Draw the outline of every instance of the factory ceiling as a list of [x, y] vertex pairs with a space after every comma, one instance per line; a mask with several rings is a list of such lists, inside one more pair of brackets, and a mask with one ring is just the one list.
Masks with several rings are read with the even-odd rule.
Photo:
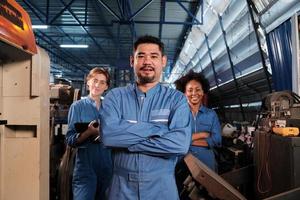
[[[216, 0], [212, 1], [204, 1], [203, 6], [203, 25], [194, 25], [187, 35], [184, 45], [173, 67], [169, 77], [165, 81], [172, 83], [181, 76], [187, 73], [191, 69], [198, 72], [202, 72], [209, 81], [211, 88], [210, 94], [211, 94], [210, 102], [215, 107], [239, 107], [244, 114], [243, 108], [247, 107], [252, 104], [257, 105], [267, 93], [272, 92], [272, 74], [268, 56], [268, 52], [266, 42], [266, 35], [275, 28], [287, 20], [300, 10], [300, 4], [299, 0]], [[199, 18], [199, 12], [195, 15]]]
[[[30, 14], [33, 25], [47, 25], [48, 29], [34, 29], [35, 34], [38, 45], [46, 49], [49, 53], [51, 57], [51, 69], [52, 73], [60, 73], [65, 77], [72, 79], [83, 79], [84, 75], [92, 68], [96, 66], [105, 66], [113, 68], [129, 68], [129, 57], [132, 50], [132, 45], [137, 37], [147, 34], [160, 37], [166, 46], [166, 52], [169, 58], [169, 65], [173, 65], [179, 54], [184, 42], [186, 34], [193, 24], [201, 24], [198, 20], [193, 19], [202, 4], [197, 0], [187, 0], [183, 1], [175, 0], [98, 0], [18, 0], [17, 2]], [[60, 44], [77, 44], [88, 45], [88, 48], [79, 49], [75, 48], [61, 48]]]
[[[166, 46], [166, 50], [169, 60], [168, 65], [164, 73], [163, 81], [170, 84], [191, 69], [199, 72], [203, 72], [210, 82], [212, 95], [214, 95], [213, 104], [222, 106], [260, 101], [263, 96], [272, 91], [272, 83], [271, 72], [265, 40], [265, 35], [300, 10], [300, 0], [16, 0], [30, 14], [33, 25], [47, 25], [48, 29], [34, 29], [37, 43], [48, 51], [51, 58], [51, 73], [56, 73], [71, 79], [82, 79], [87, 72], [95, 66], [104, 66], [117, 69], [129, 69], [129, 57], [132, 50], [133, 41], [139, 36], [147, 34], [153, 35], [162, 39]], [[60, 44], [80, 44], [89, 45], [86, 49], [60, 48]]]

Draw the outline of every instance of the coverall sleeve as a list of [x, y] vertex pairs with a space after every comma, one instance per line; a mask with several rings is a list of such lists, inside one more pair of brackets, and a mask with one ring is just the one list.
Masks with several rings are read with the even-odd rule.
[[133, 145], [128, 148], [132, 152], [139, 152], [150, 155], [159, 156], [170, 156], [177, 155], [186, 154], [189, 148], [191, 141], [191, 125], [190, 110], [186, 101], [185, 96], [180, 102], [178, 106], [173, 110], [171, 115], [169, 119], [170, 121], [169, 128], [163, 135], [159, 136], [150, 137], [146, 140], [140, 142], [140, 143]]
[[112, 147], [123, 148], [127, 148], [132, 145], [140, 142], [145, 140], [150, 137], [155, 136], [159, 136], [163, 134], [167, 128], [165, 125], [154, 123], [142, 122], [140, 121], [136, 122], [132, 122], [122, 119], [121, 112], [120, 99], [118, 99], [116, 95], [111, 91], [106, 96], [101, 106], [100, 112], [102, 141], [105, 146]]
[[221, 139], [222, 141], [221, 134], [221, 130], [220, 123], [218, 119], [217, 115], [214, 110], [213, 112], [212, 110], [213, 117], [212, 128], [210, 137], [206, 138], [207, 143], [210, 148], [217, 147], [221, 146]]
[[70, 108], [69, 110], [68, 117], [68, 129], [66, 135], [66, 142], [69, 146], [73, 147], [77, 147], [79, 145], [76, 145], [77, 138], [77, 134], [78, 134], [75, 129], [75, 125], [74, 124], [79, 121], [79, 111], [77, 110], [77, 106], [73, 103]]

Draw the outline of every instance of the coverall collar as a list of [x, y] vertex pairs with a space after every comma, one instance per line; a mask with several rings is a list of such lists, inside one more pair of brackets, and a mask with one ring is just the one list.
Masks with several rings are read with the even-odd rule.
[[199, 112], [204, 113], [208, 112], [207, 111], [207, 107], [203, 105], [201, 105], [199, 109]]
[[160, 90], [161, 86], [161, 84], [159, 83], [157, 84], [152, 88], [145, 93], [139, 90], [139, 89], [136, 83], [133, 85], [133, 86], [135, 93], [136, 91], [137, 96], [139, 96], [143, 94], [146, 96], [144, 97], [148, 97], [152, 96]]

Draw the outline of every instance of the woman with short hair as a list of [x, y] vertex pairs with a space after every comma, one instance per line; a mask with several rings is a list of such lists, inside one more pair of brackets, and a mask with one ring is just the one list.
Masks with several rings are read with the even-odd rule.
[[[110, 74], [104, 69], [96, 67], [90, 71], [87, 77], [87, 86], [90, 94], [86, 97], [73, 103], [70, 108], [68, 118], [68, 130], [66, 136], [66, 140], [68, 145], [77, 149], [75, 164], [73, 175], [73, 200], [101, 200], [105, 199], [105, 192], [109, 185], [112, 174], [112, 163], [110, 150], [104, 147], [101, 141], [99, 130], [99, 112], [101, 101], [101, 95], [108, 89], [110, 82]], [[76, 123], [89, 123], [85, 131], [80, 132], [75, 126]]]

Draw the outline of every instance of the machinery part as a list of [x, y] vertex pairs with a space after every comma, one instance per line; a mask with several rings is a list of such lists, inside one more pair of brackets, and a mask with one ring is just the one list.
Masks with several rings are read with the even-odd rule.
[[[270, 111], [280, 111], [288, 109], [292, 106], [294, 102], [293, 97], [289, 91], [282, 91], [280, 92], [274, 92], [266, 96], [264, 100], [264, 105], [266, 110]], [[273, 109], [276, 107], [278, 107], [278, 109], [276, 110]]]
[[6, 125], [7, 124], [7, 120], [0, 120], [0, 125]]
[[235, 187], [238, 187], [246, 183], [252, 184], [253, 180], [254, 166], [252, 165], [248, 165], [248, 166], [237, 169], [232, 170], [232, 171], [221, 174], [221, 177], [227, 181], [230, 184]]
[[300, 103], [300, 97], [296, 94], [290, 91], [282, 91], [280, 92], [275, 92], [268, 95], [264, 98], [262, 107], [264, 111], [268, 111], [270, 113], [270, 117], [274, 119], [284, 119], [292, 117], [291, 109], [296, 106], [293, 106]]
[[81, 95], [81, 93], [79, 89], [74, 89], [74, 91], [73, 102], [74, 102], [80, 99]]
[[75, 155], [74, 150], [69, 147], [66, 147], [65, 140], [65, 133], [62, 128], [67, 124], [67, 118], [70, 105], [75, 101], [79, 100], [81, 96], [80, 89], [74, 89], [72, 86], [64, 84], [51, 84], [50, 87], [50, 142], [51, 140], [50, 147], [50, 199], [56, 199], [67, 200], [72, 199], [71, 193], [72, 187], [72, 182], [71, 184], [72, 176], [74, 159]]
[[195, 181], [203, 186], [208, 192], [210, 196], [215, 197], [219, 199], [230, 200], [246, 200], [246, 198], [232, 186], [228, 183], [221, 177], [213, 171], [191, 154], [189, 154], [184, 157], [184, 160], [192, 176]]
[[279, 135], [284, 136], [298, 136], [299, 134], [299, 129], [296, 127], [273, 127], [273, 132]]
[[[5, 44], [0, 37], [0, 58], [1, 62], [0, 69], [0, 78], [2, 84], [0, 88], [0, 113], [1, 119], [8, 120], [1, 123], [8, 123], [0, 127], [0, 199], [38, 199], [49, 200], [49, 95], [48, 88], [50, 65], [50, 60], [46, 52], [42, 49], [38, 47], [38, 54], [32, 56], [10, 44]], [[7, 26], [1, 26], [4, 30]], [[3, 2], [9, 1], [1, 1], [1, 8]], [[24, 35], [19, 33], [18, 37]]]
[[72, 196], [72, 180], [75, 158], [77, 150], [76, 148], [72, 148], [68, 146], [67, 146], [66, 150], [64, 154], [61, 162], [59, 167], [58, 174], [58, 195], [60, 200], [69, 200], [73, 199]]
[[268, 95], [263, 99], [262, 106], [260, 117], [258, 121], [258, 127], [260, 131], [271, 132], [273, 127], [296, 127], [300, 128], [300, 97], [296, 94], [290, 91], [283, 91], [279, 92], [275, 92]]
[[293, 189], [276, 195], [269, 197], [263, 200], [295, 200], [299, 199], [300, 193], [300, 187]]
[[222, 136], [227, 137], [233, 137], [233, 133], [238, 130], [237, 129], [237, 128], [230, 124], [231, 123], [226, 123], [223, 128], [222, 131]]
[[71, 86], [62, 84], [51, 84], [50, 87], [50, 103], [56, 103], [64, 105], [70, 105], [75, 101], [81, 98], [80, 90], [79, 89], [75, 89]]
[[256, 191], [255, 191], [257, 199], [263, 199], [295, 188], [300, 187], [300, 164], [299, 160], [300, 146], [300, 137], [283, 137], [279, 135], [267, 133], [262, 131], [255, 132], [254, 151], [254, 160]]

